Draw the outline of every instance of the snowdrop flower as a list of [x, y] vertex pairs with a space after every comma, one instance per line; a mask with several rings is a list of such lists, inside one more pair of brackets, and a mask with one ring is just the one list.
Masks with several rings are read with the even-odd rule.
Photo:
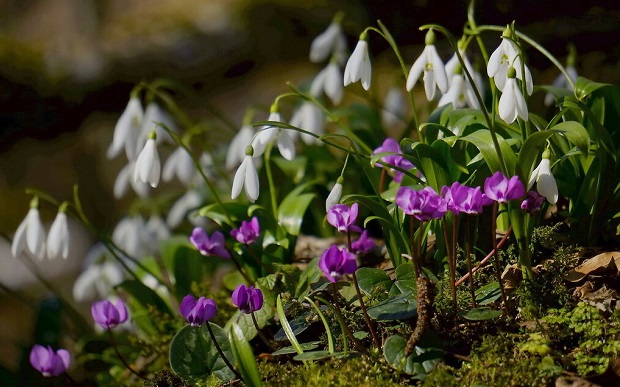
[[403, 126], [405, 123], [405, 119], [407, 104], [404, 94], [400, 88], [396, 86], [391, 86], [384, 99], [383, 108], [381, 112], [382, 124], [387, 128], [394, 128], [400, 125]]
[[144, 114], [140, 134], [137, 145], [140, 146], [148, 139], [149, 135], [153, 129], [156, 133], [156, 143], [159, 144], [165, 139], [171, 140], [170, 136], [168, 136], [163, 126], [174, 131], [175, 127], [174, 121], [170, 115], [160, 107], [161, 106], [157, 103], [153, 101], [147, 104]]
[[328, 65], [317, 74], [310, 85], [310, 95], [314, 97], [319, 97], [323, 91], [328, 96], [334, 105], [338, 105], [342, 100], [344, 92], [343, 84], [340, 80], [342, 79], [342, 74], [338, 65], [335, 61], [331, 61]]
[[[562, 88], [572, 90], [572, 88], [570, 84], [566, 78], [564, 74], [559, 74], [555, 79], [552, 84], [552, 86], [558, 88]], [[577, 72], [574, 66], [570, 65], [566, 65], [566, 70], [573, 83], [577, 80], [578, 76]], [[544, 104], [549, 107], [554, 101], [554, 95], [551, 93], [547, 93], [544, 100]]]
[[129, 101], [124, 111], [115, 126], [112, 143], [108, 149], [106, 157], [112, 158], [116, 156], [124, 147], [129, 160], [135, 159], [137, 143], [143, 118], [143, 112], [141, 103], [138, 97], [132, 96]]
[[433, 99], [438, 88], [445, 93], [448, 88], [448, 81], [443, 63], [437, 52], [434, 43], [435, 37], [432, 29], [427, 32], [425, 40], [426, 46], [418, 59], [414, 63], [407, 78], [406, 89], [410, 92], [422, 73], [424, 73], [423, 78], [426, 96], [429, 101]]
[[148, 139], [144, 147], [138, 156], [135, 165], [134, 173], [133, 177], [136, 182], [140, 182], [149, 183], [154, 189], [158, 185], [160, 177], [160, 162], [155, 141], [156, 135], [155, 131], [151, 131]]
[[55, 219], [51, 226], [47, 239], [47, 253], [49, 260], [60, 255], [62, 258], [67, 259], [69, 250], [70, 240], [66, 210], [67, 204], [65, 201], [59, 208], [59, 210]]
[[[521, 60], [519, 56], [519, 52], [515, 46], [515, 43], [509, 39], [513, 36], [511, 29], [507, 26], [502, 35], [502, 41], [499, 47], [491, 54], [487, 67], [487, 75], [493, 78], [498, 89], [503, 91], [507, 82], [509, 69], [513, 66], [516, 70], [516, 78], [522, 81]], [[531, 95], [533, 91], [533, 83], [531, 74], [528, 66], [524, 64], [526, 89], [528, 95]]]
[[331, 55], [333, 55], [341, 60], [344, 58], [344, 54], [347, 46], [345, 37], [341, 27], [342, 13], [337, 13], [332, 22], [325, 31], [315, 37], [311, 44], [309, 57], [311, 62], [316, 63], [324, 61]]
[[498, 114], [505, 122], [509, 124], [515, 121], [518, 116], [520, 118], [526, 122], [528, 118], [528, 109], [524, 98], [516, 81], [516, 70], [512, 67], [508, 72], [508, 77], [504, 86], [499, 102]]
[[197, 209], [203, 202], [202, 195], [196, 190], [190, 190], [181, 196], [173, 205], [169, 211], [166, 220], [168, 227], [172, 229], [177, 228], [183, 221], [190, 211]]
[[330, 208], [339, 203], [343, 190], [343, 186], [342, 184], [344, 180], [341, 175], [337, 180], [335, 185], [334, 185], [327, 198], [325, 203], [326, 207], [326, 214]]
[[140, 258], [147, 254], [148, 254], [148, 248], [153, 242], [152, 237], [147, 231], [144, 219], [138, 215], [124, 217], [116, 226], [113, 232], [112, 237], [113, 242], [127, 254], [132, 257], [136, 258]]
[[[290, 121], [291, 125], [315, 134], [321, 137], [325, 132], [325, 116], [322, 110], [312, 102], [308, 101], [304, 101], [298, 109], [293, 115]], [[301, 133], [300, 136], [303, 141], [309, 145], [322, 143], [314, 137], [305, 133]]]
[[254, 129], [248, 125], [244, 125], [238, 132], [234, 137], [230, 143], [226, 156], [225, 167], [227, 170], [231, 170], [241, 164], [245, 156], [245, 151], [247, 146], [251, 144], [254, 134]]
[[[257, 134], [252, 142], [255, 157], [261, 156], [264, 152], [268, 144], [275, 140], [277, 141], [277, 145], [282, 157], [290, 161], [294, 160], [295, 154], [295, 145], [293, 140], [296, 136], [297, 132], [293, 131], [290, 135], [288, 131], [272, 126], [264, 126], [261, 131]], [[283, 122], [282, 118], [278, 110], [277, 102], [272, 105], [268, 121]]]
[[95, 259], [100, 259], [105, 253], [105, 247], [99, 243], [94, 246], [87, 254], [85, 260], [86, 268], [77, 278], [74, 283], [72, 294], [76, 302], [82, 302], [99, 298], [106, 298], [112, 294], [112, 289], [124, 280], [123, 270], [118, 263], [110, 261], [104, 261], [99, 263], [95, 263]]
[[45, 255], [45, 251], [46, 235], [44, 227], [41, 221], [38, 206], [38, 197], [35, 196], [30, 203], [30, 208], [25, 218], [18, 227], [14, 236], [12, 244], [12, 255], [17, 258], [25, 249], [40, 260], [44, 259]]
[[168, 182], [172, 180], [176, 176], [183, 185], [188, 187], [192, 179], [194, 170], [194, 164], [191, 155], [182, 147], [178, 147], [168, 158], [163, 168], [161, 177], [163, 181]]
[[442, 95], [438, 103], [438, 107], [452, 103], [454, 110], [468, 106], [479, 109], [479, 105], [473, 91], [469, 86], [469, 82], [467, 82], [463, 74], [455, 73], [451, 77], [450, 85], [446, 93]]
[[558, 190], [556, 182], [551, 172], [550, 168], [549, 151], [545, 151], [540, 163], [534, 170], [531, 175], [527, 189], [529, 190], [536, 182], [538, 193], [546, 198], [550, 204], [556, 204], [558, 197]]
[[150, 188], [149, 184], [139, 181], [135, 181], [133, 178], [133, 173], [135, 169], [135, 161], [129, 161], [121, 170], [118, 174], [114, 184], [113, 191], [114, 197], [118, 199], [122, 198], [127, 192], [129, 186], [131, 186], [138, 196], [143, 198], [148, 196]]
[[237, 198], [241, 192], [241, 190], [245, 185], [245, 192], [247, 197], [250, 202], [255, 202], [259, 195], [259, 183], [258, 174], [254, 165], [253, 154], [253, 148], [251, 145], [246, 148], [246, 156], [235, 174], [232, 186], [231, 199]]
[[149, 218], [145, 225], [147, 231], [152, 237], [152, 239], [158, 242], [162, 241], [166, 239], [170, 236], [170, 231], [163, 219], [157, 214], [152, 214]]
[[367, 33], [363, 32], [360, 36], [356, 47], [346, 64], [344, 74], [344, 86], [348, 86], [350, 84], [361, 80], [362, 87], [368, 91], [371, 83], [371, 65], [368, 50], [367, 37]]

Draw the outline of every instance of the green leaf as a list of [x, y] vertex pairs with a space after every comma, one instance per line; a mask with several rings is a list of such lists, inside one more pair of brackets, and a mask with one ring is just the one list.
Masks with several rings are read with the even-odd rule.
[[304, 297], [309, 293], [311, 289], [311, 285], [316, 283], [320, 280], [322, 276], [322, 272], [318, 265], [319, 258], [313, 258], [308, 264], [301, 274], [299, 278], [295, 292], [295, 298], [299, 299]]
[[356, 275], [360, 289], [368, 294], [372, 294], [375, 287], [383, 287], [386, 291], [390, 289], [392, 282], [391, 280], [384, 270], [364, 267], [363, 267], [356, 270]]
[[526, 141], [523, 144], [519, 153], [516, 165], [516, 169], [515, 173], [519, 176], [522, 182], [527, 183], [529, 179], [530, 172], [533, 170], [533, 166], [536, 161], [541, 148], [554, 133], [551, 131], [542, 131], [536, 132], [527, 137]]
[[[459, 138], [460, 140], [469, 142], [476, 146], [482, 155], [491, 171], [493, 172], [502, 170], [499, 156], [494, 146], [491, 134], [489, 130], [483, 129], [472, 133], [467, 136]], [[508, 169], [509, 174], [514, 171], [517, 160], [514, 152], [506, 141], [501, 136], [496, 136], [505, 162]]]
[[595, 82], [590, 80], [583, 77], [578, 77], [577, 81], [575, 85], [575, 93], [578, 99], [582, 100], [595, 91], [599, 89], [604, 87], [611, 86], [610, 84], [602, 83]]
[[488, 308], [475, 308], [461, 314], [462, 317], [468, 320], [477, 321], [488, 320], [496, 318], [502, 315], [504, 313], [500, 310], [495, 310]]
[[278, 294], [276, 301], [276, 307], [279, 320], [285, 333], [291, 344], [299, 355], [305, 352], [304, 351], [297, 339], [287, 319], [283, 308], [280, 294]]
[[581, 123], [574, 121], [566, 121], [558, 124], [549, 129], [555, 132], [558, 132], [565, 136], [568, 140], [578, 148], [584, 156], [587, 156], [589, 149], [590, 138], [587, 130]]
[[161, 249], [162, 259], [166, 264], [171, 274], [171, 279], [173, 282], [177, 299], [179, 300], [191, 292], [191, 287], [192, 283], [202, 283], [205, 273], [210, 272], [210, 267], [214, 269], [217, 264], [214, 260], [204, 256], [197, 251], [196, 248], [190, 245], [187, 237], [175, 237], [163, 241]]
[[487, 305], [495, 301], [501, 297], [501, 290], [497, 281], [496, 282], [492, 282], [476, 290], [475, 294], [476, 298], [477, 305]]
[[[290, 354], [297, 353], [294, 347], [292, 346], [289, 346], [282, 348], [272, 353], [274, 356]], [[321, 341], [311, 341], [313, 342], [302, 343], [300, 344], [303, 350], [306, 351], [310, 351], [316, 348], [320, 345]]]
[[382, 320], [386, 321], [393, 320], [404, 320], [409, 319], [417, 315], [417, 302], [412, 292], [406, 292], [393, 297], [391, 297], [379, 303], [367, 308], [368, 315], [375, 320]]
[[139, 281], [135, 280], [126, 280], [117, 286], [128, 292], [133, 298], [137, 302], [145, 309], [150, 305], [157, 309], [159, 312], [174, 316], [168, 305], [156, 292]]
[[223, 204], [223, 206], [230, 217], [233, 224], [229, 221], [224, 212], [221, 205], [216, 203], [207, 205], [199, 210], [199, 215], [209, 218], [216, 222], [220, 226], [227, 225], [234, 228], [236, 226], [234, 222], [238, 222], [245, 219], [248, 213], [248, 205], [237, 202], [228, 202]]
[[[174, 372], [181, 377], [193, 383], [206, 380], [211, 374], [215, 374], [220, 380], [232, 380], [235, 376], [220, 356], [216, 348], [206, 325], [195, 327], [188, 325], [184, 327], [175, 335], [170, 344], [169, 358], [171, 367]], [[224, 354], [230, 362], [233, 362], [233, 352], [231, 351], [229, 339], [225, 332], [216, 324], [208, 323], [210, 326], [218, 343]]]
[[299, 354], [293, 357], [294, 360], [301, 361], [311, 361], [324, 359], [328, 358], [333, 357], [339, 354], [340, 353], [331, 353], [325, 350], [320, 350], [322, 351], [305, 352], [301, 354]]
[[392, 367], [401, 372], [404, 372], [418, 379], [425, 379], [428, 373], [432, 371], [439, 362], [442, 356], [442, 352], [436, 349], [415, 347], [410, 355], [405, 358], [405, 350], [407, 343], [407, 339], [398, 335], [393, 335], [388, 338], [385, 343], [383, 349], [383, 353], [386, 360]]
[[306, 210], [316, 195], [310, 193], [290, 195], [296, 191], [292, 191], [282, 202], [278, 208], [278, 218], [280, 223], [289, 234], [297, 236], [300, 231], [303, 218]]
[[238, 325], [233, 323], [230, 332], [230, 339], [232, 350], [238, 369], [242, 376], [243, 382], [250, 387], [262, 387], [262, 382], [256, 361], [252, 349], [243, 332]]

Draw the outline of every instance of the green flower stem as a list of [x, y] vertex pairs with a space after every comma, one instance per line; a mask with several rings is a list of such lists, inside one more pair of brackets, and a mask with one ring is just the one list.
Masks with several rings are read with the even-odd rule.
[[529, 235], [527, 232], [525, 217], [525, 211], [521, 210], [518, 204], [513, 201], [508, 203], [508, 212], [515, 237], [516, 237], [519, 249], [519, 253], [518, 264], [520, 265], [524, 279], [533, 280], [534, 276], [531, 266], [531, 253], [529, 243]]
[[116, 344], [112, 331], [110, 327], [108, 327], [107, 331], [109, 335], [110, 342], [115, 353], [118, 358], [125, 367], [127, 369], [133, 374], [140, 378], [141, 379], [146, 381], [150, 379], [143, 376], [131, 367], [125, 360], [120, 353]]
[[510, 307], [503, 284], [501, 276], [501, 270], [498, 251], [496, 233], [496, 227], [498, 207], [498, 202], [494, 202], [491, 220], [492, 244], [493, 248], [494, 258], [493, 263], [495, 267], [496, 276], [499, 286], [504, 307], [507, 314], [510, 314]]
[[[320, 318], [325, 328], [328, 342], [328, 350], [330, 354], [335, 353], [335, 348], [333, 335], [331, 329], [327, 320], [317, 304], [311, 299], [307, 295], [303, 298], [313, 307], [317, 314]], [[345, 343], [345, 348], [347, 347]], [[346, 353], [346, 348], [345, 352]]]
[[273, 179], [273, 175], [271, 167], [271, 152], [273, 147], [272, 143], [269, 143], [264, 153], [265, 165], [265, 169], [267, 177], [269, 188], [269, 192], [272, 210], [273, 217], [277, 222], [278, 218], [277, 187]]
[[475, 288], [473, 278], [471, 254], [471, 215], [467, 214], [466, 216], [465, 235], [465, 253], [468, 270], [469, 276], [469, 282], [470, 294], [472, 298], [472, 307], [475, 308], [477, 307], [475, 292]]
[[256, 319], [254, 311], [252, 310], [250, 314], [257, 333], [263, 342], [267, 347], [271, 351], [275, 351], [274, 347], [271, 340], [265, 336], [265, 335], [261, 329], [260, 328], [257, 319]]
[[254, 252], [248, 245], [247, 248], [248, 253], [256, 263], [262, 267], [268, 274], [274, 274], [275, 270], [274, 269], [267, 266]]
[[216, 339], [216, 338], [210, 326], [210, 324], [207, 320], [206, 325], [209, 333], [218, 353], [228, 367], [235, 375], [238, 379], [242, 379], [242, 377], [240, 373], [234, 368], [228, 359], [225, 355]]
[[247, 283], [250, 284], [254, 283], [254, 281], [249, 278], [248, 274], [245, 273], [239, 261], [231, 251], [231, 259], [239, 272]]
[[417, 253], [417, 249], [415, 245], [415, 238], [414, 240], [415, 231], [414, 218], [411, 214], [409, 217], [410, 222], [409, 233], [409, 242], [412, 253], [412, 260], [414, 275], [416, 279], [419, 277], [420, 273], [418, 266]]
[[[347, 326], [345, 322], [341, 317], [336, 311], [336, 309], [332, 303], [330, 303], [322, 297], [314, 295], [314, 298], [326, 305], [336, 313], [338, 323], [339, 323], [341, 329], [343, 340], [343, 351], [345, 355], [345, 357], [348, 351], [348, 345], [346, 328]], [[329, 341], [329, 336], [328, 339]]]
[[331, 289], [331, 293], [333, 301], [334, 309], [336, 313], [337, 318], [341, 321], [341, 326], [343, 326], [346, 333], [346, 335], [349, 339], [354, 345], [357, 350], [364, 353], [369, 353], [366, 349], [353, 335], [351, 331], [349, 326], [347, 325], [339, 305], [337, 297], [337, 292], [336, 287], [334, 282], [328, 285]]
[[[442, 220], [443, 228], [442, 226], [444, 239], [446, 246], [446, 250], [448, 257], [449, 268], [450, 284], [452, 298], [454, 309], [457, 310], [458, 306], [457, 299], [455, 281], [456, 283], [456, 263], [455, 254], [453, 254], [453, 246], [456, 242], [454, 236], [449, 244], [448, 227], [446, 217], [444, 216]], [[452, 217], [453, 230], [453, 234], [455, 233], [454, 226], [456, 222], [455, 216]]]

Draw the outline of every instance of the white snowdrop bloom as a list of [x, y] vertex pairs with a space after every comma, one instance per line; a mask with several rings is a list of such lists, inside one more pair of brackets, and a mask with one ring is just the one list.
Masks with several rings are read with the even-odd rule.
[[341, 196], [342, 196], [343, 188], [343, 180], [342, 176], [338, 178], [336, 183], [333, 187], [328, 196], [325, 203], [326, 207], [326, 212], [328, 212], [331, 207], [337, 204], [339, 204]]
[[183, 221], [190, 211], [194, 210], [201, 206], [203, 202], [203, 196], [196, 190], [189, 190], [178, 199], [169, 210], [166, 218], [166, 222], [169, 228], [172, 229], [177, 228]]
[[498, 108], [498, 114], [505, 122], [509, 124], [515, 121], [517, 117], [519, 117], [526, 122], [528, 118], [528, 109], [524, 98], [519, 88], [514, 76], [514, 70], [510, 71], [500, 98]]
[[[521, 60], [517, 49], [512, 41], [503, 37], [508, 37], [512, 34], [508, 27], [502, 35], [502, 41], [496, 50], [491, 55], [487, 67], [487, 75], [493, 78], [495, 83], [499, 90], [503, 90], [506, 84], [508, 71], [513, 66], [516, 70], [516, 78], [523, 81], [521, 66]], [[533, 91], [533, 80], [529, 68], [524, 64], [526, 89], [528, 95], [531, 95]]]
[[406, 87], [407, 91], [411, 91], [422, 73], [426, 97], [430, 101], [435, 97], [436, 89], [439, 88], [444, 94], [448, 88], [448, 81], [443, 63], [434, 45], [434, 32], [430, 29], [425, 37], [426, 45], [421, 54], [412, 66], [407, 79]]
[[122, 198], [126, 193], [130, 185], [139, 197], [143, 198], [148, 196], [150, 188], [148, 184], [141, 181], [134, 181], [133, 175], [135, 168], [135, 162], [131, 161], [125, 166], [121, 170], [118, 174], [114, 184], [113, 191], [114, 197], [118, 199]]
[[540, 195], [545, 197], [550, 204], [556, 204], [558, 197], [558, 191], [557, 184], [550, 170], [550, 161], [547, 155], [543, 154], [542, 160], [532, 173], [528, 185], [528, 191], [536, 182], [537, 186], [537, 190]]
[[[292, 161], [295, 156], [295, 147], [294, 140], [297, 136], [297, 132], [293, 131], [283, 130], [280, 128], [272, 126], [264, 126], [260, 132], [255, 137], [251, 144], [254, 150], [254, 157], [258, 157], [263, 154], [268, 144], [275, 140], [277, 141], [278, 150], [285, 159]], [[272, 110], [267, 121], [283, 122], [282, 118], [279, 112], [272, 107]]]
[[332, 55], [340, 60], [344, 59], [344, 54], [347, 48], [346, 40], [339, 20], [334, 20], [328, 27], [326, 30], [314, 38], [311, 44], [309, 57], [311, 62], [316, 63], [324, 61]]
[[151, 187], [155, 188], [158, 185], [160, 177], [160, 171], [161, 167], [156, 145], [155, 140], [155, 131], [152, 131], [144, 147], [136, 160], [133, 177], [135, 182], [140, 182], [149, 183]]
[[346, 63], [344, 74], [344, 86], [360, 81], [364, 89], [368, 91], [370, 87], [372, 72], [371, 65], [366, 38], [366, 34], [364, 31], [360, 36], [360, 38], [353, 52]]
[[[573, 91], [571, 85], [566, 78], [564, 74], [559, 74], [554, 80], [552, 84], [553, 87], [567, 89]], [[566, 70], [573, 83], [575, 83], [578, 77], [578, 74], [574, 66], [566, 65]], [[544, 105], [549, 106], [554, 103], [555, 98], [552, 93], [547, 93], [544, 100]]]
[[384, 99], [383, 108], [381, 112], [382, 122], [385, 128], [393, 128], [404, 124], [407, 107], [407, 102], [405, 96], [400, 87], [394, 86], [389, 88]]
[[243, 125], [234, 137], [230, 143], [226, 156], [225, 167], [227, 170], [231, 170], [237, 167], [242, 162], [245, 155], [245, 148], [252, 143], [252, 139], [254, 135], [255, 131], [252, 127], [248, 125]]
[[31, 200], [29, 211], [24, 219], [20, 224], [17, 229], [12, 242], [12, 255], [16, 257], [20, 256], [25, 250], [27, 251], [40, 260], [45, 258], [45, 252], [46, 235], [44, 227], [41, 221], [38, 206], [38, 198], [36, 197]]
[[148, 254], [148, 250], [152, 241], [149, 234], [145, 232], [146, 228], [144, 219], [138, 215], [124, 217], [116, 226], [112, 235], [112, 239], [115, 244], [128, 255], [135, 258], [141, 258]]
[[314, 97], [319, 97], [323, 91], [328, 96], [334, 105], [338, 105], [342, 100], [344, 93], [343, 83], [341, 82], [342, 76], [341, 70], [336, 62], [332, 61], [315, 76], [310, 86], [310, 95]]
[[107, 261], [99, 263], [91, 263], [77, 278], [73, 286], [73, 297], [76, 302], [85, 302], [109, 297], [112, 293], [113, 288], [123, 282], [124, 278], [123, 270], [118, 263]]
[[452, 81], [447, 92], [443, 94], [438, 103], [438, 107], [452, 103], [453, 107], [457, 109], [467, 106], [478, 109], [479, 105], [473, 91], [462, 74], [452, 74]]
[[66, 205], [63, 204], [60, 208], [58, 213], [50, 228], [47, 239], [47, 254], [49, 259], [53, 259], [60, 255], [62, 258], [67, 259], [69, 251], [70, 239], [67, 216], [65, 212]]
[[162, 124], [172, 131], [176, 131], [176, 126], [174, 121], [170, 114], [161, 108], [157, 102], [152, 101], [148, 103], [145, 109], [140, 134], [138, 141], [138, 147], [144, 144], [148, 138], [151, 131], [155, 130], [157, 136], [156, 139], [157, 144], [159, 144], [164, 140], [172, 141], [171, 138], [160, 124]]
[[131, 97], [124, 111], [115, 126], [112, 143], [108, 149], [107, 154], [108, 158], [116, 157], [124, 147], [127, 156], [129, 160], [134, 160], [136, 155], [137, 145], [143, 118], [143, 112], [140, 100], [136, 97]]
[[194, 171], [194, 164], [191, 155], [182, 147], [178, 147], [175, 151], [170, 154], [164, 165], [161, 177], [163, 181], [168, 182], [172, 180], [176, 176], [183, 185], [187, 187], [190, 183], [192, 179]]
[[165, 221], [157, 214], [152, 214], [146, 223], [146, 230], [152, 235], [153, 239], [159, 242], [164, 240], [170, 237], [170, 231]]
[[231, 195], [231, 199], [236, 199], [239, 195], [243, 187], [245, 187], [245, 192], [247, 197], [250, 202], [255, 202], [259, 195], [259, 183], [258, 174], [255, 167], [253, 157], [253, 150], [250, 145], [246, 151], [246, 156], [235, 174], [233, 181]]
[[[452, 57], [447, 61], [444, 67], [448, 79], [448, 83], [450, 86], [452, 79], [452, 75], [458, 72], [460, 72], [458, 68], [462, 68], [462, 63], [458, 60], [458, 56], [455, 52]], [[475, 79], [474, 75], [475, 71], [464, 51], [459, 49], [459, 52], [465, 64], [467, 70]], [[462, 76], [465, 76], [464, 71]]]
[[[290, 121], [291, 125], [315, 134], [321, 137], [325, 132], [325, 116], [322, 110], [312, 102], [304, 101], [298, 109], [293, 115]], [[316, 138], [308, 134], [302, 133], [299, 135], [305, 144], [322, 144]]]

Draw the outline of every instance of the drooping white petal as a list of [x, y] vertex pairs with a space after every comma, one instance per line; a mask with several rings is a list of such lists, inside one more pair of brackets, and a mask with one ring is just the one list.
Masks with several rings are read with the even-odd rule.
[[368, 50], [367, 42], [364, 40], [359, 40], [354, 51], [347, 62], [344, 73], [344, 87], [359, 80], [362, 80], [362, 85], [365, 90], [369, 89], [371, 81], [371, 65]]
[[167, 225], [171, 228], [175, 228], [179, 226], [183, 221], [188, 212], [198, 207], [202, 204], [203, 199], [199, 192], [195, 190], [190, 190], [181, 196], [173, 205], [169, 211], [166, 220]]
[[251, 144], [254, 133], [254, 129], [248, 125], [241, 128], [235, 136], [230, 143], [226, 157], [225, 166], [227, 170], [231, 170], [236, 167], [242, 162], [245, 155], [245, 150], [247, 146]]
[[429, 60], [432, 65], [432, 70], [434, 74], [434, 82], [440, 90], [444, 93], [448, 90], [448, 81], [444, 65], [441, 59], [438, 54], [436, 49], [434, 45], [430, 45], [429, 54]]
[[[311, 102], [306, 101], [302, 103], [298, 110], [294, 113], [290, 121], [291, 125], [302, 129], [320, 136], [324, 134], [325, 128], [325, 121], [323, 113], [320, 108], [319, 108]], [[302, 140], [307, 144], [314, 144], [319, 143], [316, 138], [303, 132], [301, 135]]]
[[148, 183], [154, 188], [158, 186], [160, 175], [160, 163], [155, 141], [155, 140], [151, 138], [147, 142], [136, 160], [134, 172], [134, 181]]
[[536, 181], [537, 181], [541, 166], [541, 164], [539, 164], [533, 171], [528, 182], [527, 189], [530, 190]]
[[67, 217], [65, 212], [59, 212], [51, 226], [47, 239], [47, 253], [49, 260], [61, 255], [65, 260], [68, 256], [68, 251], [70, 243], [70, 240]]
[[36, 257], [41, 260], [45, 258], [45, 245], [46, 235], [45, 230], [40, 218], [38, 208], [31, 208], [27, 215], [26, 240], [26, 245], [29, 251]]
[[418, 57], [414, 63], [411, 68], [407, 79], [406, 86], [407, 91], [411, 91], [422, 73], [427, 63], [426, 58], [424, 52]]
[[405, 118], [407, 106], [404, 94], [399, 87], [393, 86], [388, 91], [384, 99], [382, 114], [382, 121], [384, 126], [388, 128], [393, 128], [399, 125], [403, 125], [405, 122]]
[[28, 221], [28, 216], [22, 220], [22, 221], [18, 227], [13, 238], [12, 245], [12, 249], [11, 249], [13, 257], [17, 258], [23, 252], [26, 247], [26, 232]]
[[254, 165], [253, 158], [249, 157], [248, 165], [245, 171], [245, 191], [248, 198], [251, 202], [255, 202], [259, 195], [259, 183], [258, 174], [256, 170]]
[[282, 156], [287, 160], [292, 161], [295, 157], [295, 145], [291, 137], [287, 131], [281, 131], [277, 138], [277, 142], [278, 148]]
[[528, 188], [529, 190], [535, 181], [537, 185], [537, 190], [539, 194], [545, 197], [550, 204], [556, 204], [558, 199], [558, 191], [557, 184], [550, 170], [550, 160], [546, 158], [543, 158], [537, 168], [533, 171], [528, 184]]
[[325, 69], [325, 79], [323, 88], [326, 94], [332, 101], [334, 105], [338, 105], [342, 100], [344, 91], [342, 83], [339, 81], [342, 79], [342, 75], [340, 69], [336, 63], [330, 63]]
[[178, 147], [167, 159], [161, 175], [162, 179], [167, 182], [172, 180], [176, 176], [183, 185], [188, 186], [192, 178], [194, 170], [194, 164], [191, 155], [182, 147]]
[[328, 212], [331, 207], [339, 203], [343, 190], [343, 185], [340, 183], [336, 183], [330, 192], [326, 200], [326, 212]]
[[237, 170], [233, 179], [231, 194], [231, 199], [236, 199], [240, 194], [244, 184], [246, 177], [245, 178], [247, 167], [248, 169], [248, 163], [252, 163], [252, 156], [246, 155], [243, 161]]
[[320, 34], [313, 40], [311, 44], [309, 57], [311, 62], [316, 63], [324, 61], [337, 49], [342, 45], [342, 38], [344, 38], [340, 24], [336, 22], [332, 22], [325, 31]]
[[127, 153], [127, 157], [131, 160], [133, 160], [135, 156], [135, 147], [142, 123], [143, 117], [143, 112], [140, 100], [136, 97], [131, 97], [124, 111], [115, 126], [112, 143], [108, 149], [107, 154], [107, 158], [114, 158], [124, 147]]
[[138, 145], [145, 143], [148, 138], [149, 134], [154, 129], [156, 133], [156, 143], [161, 144], [163, 140], [171, 140], [171, 138], [161, 125], [163, 125], [167, 128], [173, 131], [176, 131], [176, 126], [173, 119], [168, 112], [162, 109], [157, 102], [152, 101], [147, 104], [144, 114], [143, 120], [138, 141]]

